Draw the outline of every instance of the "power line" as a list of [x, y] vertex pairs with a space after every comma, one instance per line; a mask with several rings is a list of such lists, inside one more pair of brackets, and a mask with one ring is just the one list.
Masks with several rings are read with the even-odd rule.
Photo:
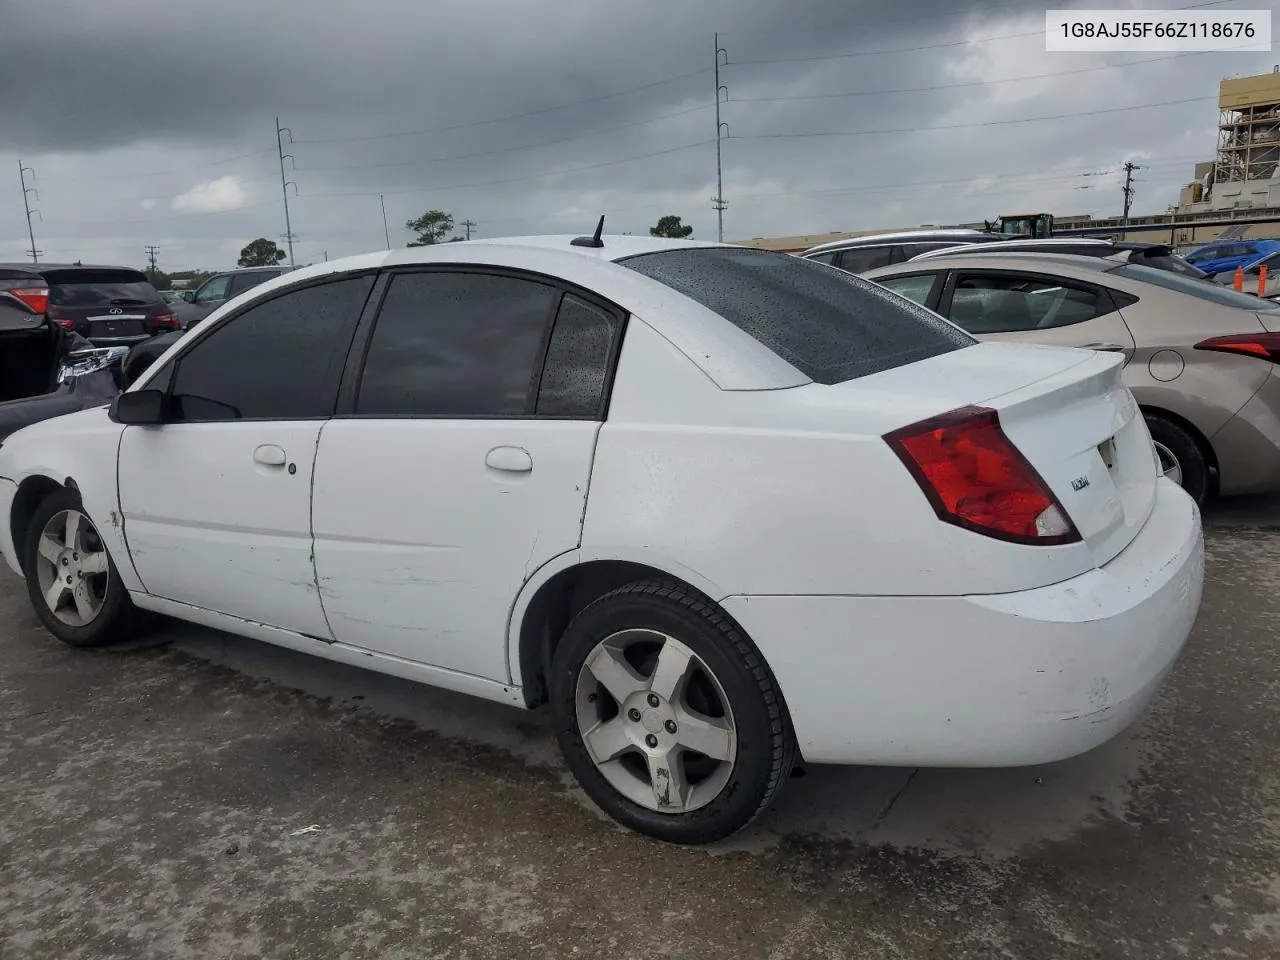
[[[303, 166], [302, 172], [336, 171], [354, 169], [388, 168], [475, 158], [567, 143], [621, 130], [637, 127], [703, 110], [709, 109], [710, 105], [700, 104], [696, 106], [642, 120], [600, 129], [583, 134], [511, 147], [498, 148], [458, 155], [369, 164], [353, 164], [330, 166]], [[296, 143], [305, 143], [308, 141], [292, 141]]]
[[911, 127], [870, 129], [854, 131], [833, 131], [786, 134], [756, 134], [728, 137], [734, 140], [759, 140], [800, 139], [830, 137], [852, 137], [857, 136], [977, 128], [1093, 116], [1175, 105], [1212, 101], [1217, 101], [1217, 96], [1210, 96], [1079, 112], [1044, 116], [940, 125], [920, 125]]
[[705, 68], [655, 81], [612, 93], [575, 101], [566, 104], [476, 121], [381, 134], [333, 138], [301, 139], [293, 142], [300, 144], [342, 143], [407, 137], [464, 129], [542, 115], [615, 98], [708, 73], [711, 68]]
[[[400, 195], [426, 193], [445, 190], [497, 185], [563, 175], [621, 164], [670, 154], [712, 144], [712, 140], [708, 139], [661, 150], [592, 164], [557, 169], [543, 173], [491, 180], [407, 189], [392, 191], [384, 191], [385, 195]], [[345, 191], [326, 193], [309, 193], [301, 196], [305, 198], [370, 196], [379, 194], [369, 191]]]
[[98, 182], [109, 181], [113, 183], [129, 180], [154, 178], [222, 165], [253, 157], [270, 155], [276, 151], [264, 149], [201, 163], [188, 165], [167, 170], [142, 173], [105, 176], [73, 177], [53, 177], [54, 182], [65, 183]]
[[389, 236], [389, 231], [385, 206], [384, 195], [379, 193], [379, 198], [384, 228], [384, 233], [387, 249], [391, 250], [391, 244]]

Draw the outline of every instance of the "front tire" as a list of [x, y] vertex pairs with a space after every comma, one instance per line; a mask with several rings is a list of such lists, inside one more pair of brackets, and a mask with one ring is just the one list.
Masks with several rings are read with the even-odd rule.
[[85, 513], [78, 494], [62, 487], [45, 498], [37, 508], [29, 524], [23, 564], [29, 596], [36, 613], [50, 633], [72, 647], [98, 647], [124, 638], [131, 628], [134, 609], [95, 525]]
[[702, 844], [725, 838], [748, 824], [767, 806], [789, 774], [794, 760], [794, 735], [776, 682], [756, 647], [714, 602], [685, 586], [671, 582], [641, 581], [617, 589], [590, 604], [572, 620], [554, 654], [549, 688], [556, 735], [568, 765], [589, 798], [619, 823], [668, 843]]

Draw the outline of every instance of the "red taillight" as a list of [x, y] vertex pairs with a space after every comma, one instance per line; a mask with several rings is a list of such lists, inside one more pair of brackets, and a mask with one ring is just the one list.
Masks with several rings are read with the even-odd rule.
[[48, 310], [48, 319], [53, 322], [66, 329], [73, 329], [75, 325], [75, 321], [73, 317], [64, 316], [56, 305]]
[[1028, 461], [1003, 433], [996, 410], [971, 405], [894, 431], [884, 437], [918, 483], [941, 520], [987, 536], [1022, 544], [1051, 545], [1079, 542], [1080, 534], [1056, 497]]
[[1280, 333], [1258, 333], [1218, 336], [1209, 338], [1196, 344], [1196, 349], [1254, 356], [1275, 363], [1280, 363]]
[[49, 291], [47, 287], [29, 287], [8, 290], [9, 294], [21, 301], [37, 313], [44, 314], [48, 308]]
[[176, 314], [171, 312], [155, 314], [152, 319], [154, 324], [161, 327], [170, 327], [175, 328], [179, 326], [178, 318]]

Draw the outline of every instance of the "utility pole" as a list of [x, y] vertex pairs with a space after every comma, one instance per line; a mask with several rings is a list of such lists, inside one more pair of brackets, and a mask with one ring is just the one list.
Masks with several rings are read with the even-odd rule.
[[384, 198], [382, 194], [379, 194], [380, 205], [382, 213], [382, 217], [384, 226], [384, 234], [386, 241], [386, 246], [389, 251], [391, 248]]
[[1124, 197], [1122, 239], [1126, 238], [1132, 202], [1135, 190], [1132, 184], [1134, 171], [1143, 168], [1131, 161], [1127, 161], [1123, 166], [1126, 176], [1124, 185], [1122, 189]]
[[277, 142], [280, 165], [280, 169], [286, 228], [285, 238], [287, 242], [290, 265], [296, 267], [293, 245], [294, 236], [291, 231], [291, 227], [287, 191], [287, 187], [292, 184], [297, 194], [297, 183], [286, 179], [284, 164], [286, 158], [290, 159], [296, 170], [296, 164], [292, 155], [283, 153], [283, 134], [288, 132], [292, 144], [292, 134], [290, 129], [281, 127], [277, 116], [276, 123]]
[[33, 263], [38, 263], [38, 257], [41, 251], [37, 250], [34, 236], [32, 218], [33, 213], [40, 215], [39, 210], [33, 210], [29, 204], [29, 196], [34, 193], [39, 200], [38, 191], [33, 187], [27, 187], [25, 180], [26, 175], [30, 173], [34, 182], [35, 176], [35, 169], [25, 166], [19, 158], [20, 183], [23, 191], [24, 206], [28, 228], [30, 242], [31, 246], [27, 252], [31, 255]]
[[728, 63], [726, 50], [719, 45], [718, 32], [714, 36], [715, 45], [714, 72], [715, 94], [716, 150], [717, 194], [712, 199], [712, 207], [717, 211], [719, 243], [724, 241], [723, 212], [728, 205], [723, 197], [722, 174], [722, 150], [721, 141], [727, 125], [721, 121], [721, 94], [722, 90], [727, 100], [728, 89], [720, 83], [721, 54], [724, 56], [724, 65]]
[[157, 259], [158, 247], [154, 245], [146, 245], [144, 249], [148, 255], [151, 277], [154, 284], [157, 270]]
[[469, 219], [464, 221], [460, 224], [465, 230], [465, 237], [468, 242], [471, 238], [471, 230], [478, 225]]

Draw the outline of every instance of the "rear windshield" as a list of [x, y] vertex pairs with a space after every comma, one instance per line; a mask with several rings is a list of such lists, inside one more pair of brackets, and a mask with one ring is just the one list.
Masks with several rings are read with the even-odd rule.
[[68, 307], [88, 307], [118, 305], [142, 305], [163, 302], [159, 293], [143, 274], [135, 270], [119, 269], [70, 269], [49, 271], [44, 274], [49, 287], [49, 298], [52, 305]]
[[879, 286], [848, 273], [787, 254], [732, 247], [711, 247], [664, 251], [624, 258], [617, 262], [662, 283], [715, 312], [782, 357], [815, 383], [832, 384], [887, 370], [972, 345], [977, 341], [931, 312]]
[[1148, 254], [1141, 252], [1136, 252], [1130, 256], [1129, 262], [1179, 274], [1192, 279], [1203, 280], [1209, 278], [1208, 274], [1196, 267], [1180, 256], [1164, 252], [1157, 254]]
[[1272, 301], [1227, 289], [1217, 284], [1190, 277], [1167, 270], [1162, 270], [1134, 263], [1125, 263], [1107, 272], [1162, 287], [1223, 306], [1267, 312], [1280, 310], [1280, 305]]

